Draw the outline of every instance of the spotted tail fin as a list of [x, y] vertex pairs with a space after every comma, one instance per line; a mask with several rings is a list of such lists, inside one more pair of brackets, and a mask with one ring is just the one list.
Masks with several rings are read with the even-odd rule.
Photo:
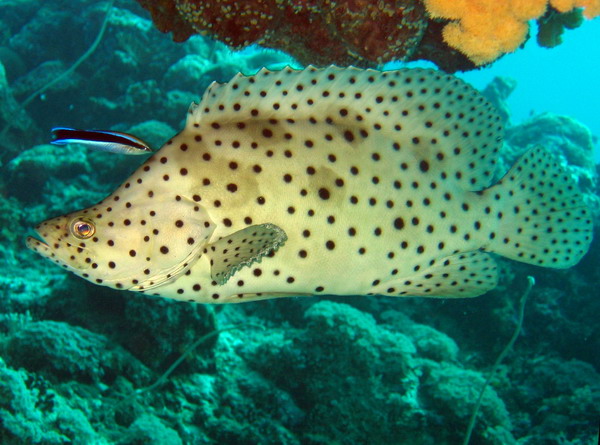
[[592, 238], [592, 220], [590, 211], [585, 205], [575, 182], [560, 164], [557, 158], [541, 147], [536, 147], [525, 153], [502, 179], [499, 183], [483, 192], [489, 197], [490, 203], [486, 210], [491, 216], [499, 221], [497, 232], [490, 234], [490, 240], [485, 249], [521, 262], [552, 268], [567, 268], [576, 264], [588, 251]]

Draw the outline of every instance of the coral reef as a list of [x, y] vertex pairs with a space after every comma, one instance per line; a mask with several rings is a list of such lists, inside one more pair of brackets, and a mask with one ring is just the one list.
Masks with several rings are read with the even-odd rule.
[[[516, 0], [501, 2], [493, 0], [470, 0], [457, 2], [449, 0], [424, 0], [428, 13], [434, 18], [450, 20], [442, 32], [444, 40], [447, 44], [465, 54], [477, 65], [487, 64], [497, 59], [500, 55], [514, 51], [526, 40], [529, 30], [528, 21], [542, 17], [546, 14], [548, 4], [548, 0]], [[571, 14], [566, 17], [572, 17], [571, 11], [575, 8], [584, 7], [586, 17], [593, 18], [600, 14], [600, 1], [596, 0], [564, 1], [560, 0], [549, 0], [550, 9], [549, 14], [554, 14], [552, 9], [561, 14]], [[576, 24], [573, 20], [561, 19], [572, 26]]]
[[584, 199], [591, 209], [596, 221], [600, 215], [600, 198], [596, 193], [596, 186], [598, 182], [598, 175], [595, 167], [593, 138], [590, 130], [579, 122], [567, 116], [562, 116], [551, 113], [545, 113], [535, 116], [517, 126], [506, 129], [506, 141], [504, 158], [507, 163], [506, 166], [510, 165], [511, 160], [515, 160], [527, 149], [540, 144], [557, 154], [571, 175], [576, 178], [579, 186], [584, 195]]
[[9, 84], [15, 79], [26, 73], [26, 67], [24, 62], [18, 54], [14, 51], [7, 47], [0, 47], [0, 64], [4, 67], [6, 79]]
[[576, 360], [564, 361], [551, 357], [540, 357], [532, 363], [527, 363], [521, 358], [513, 364], [511, 378], [518, 383], [513, 385], [508, 391], [507, 398], [519, 399], [518, 406], [523, 407], [534, 403], [539, 409], [530, 415], [522, 412], [515, 417], [519, 419], [515, 426], [524, 443], [543, 443], [545, 438], [554, 437], [557, 444], [562, 440], [568, 443], [587, 443], [590, 439], [589, 435], [581, 432], [588, 431], [588, 425], [598, 424], [594, 415], [600, 403], [600, 376], [596, 370], [587, 363]]
[[[323, 301], [313, 305], [305, 311], [306, 329], [273, 330], [258, 344], [243, 345], [249, 365], [263, 374], [271, 376], [275, 383], [289, 393], [306, 415], [303, 425], [306, 438], [329, 437], [338, 442], [361, 443], [459, 443], [483, 379], [479, 373], [467, 370], [446, 360], [453, 359], [456, 344], [444, 335], [434, 335], [425, 342], [422, 338], [415, 344], [411, 338], [397, 331], [399, 325], [404, 332], [426, 332], [426, 327], [417, 325], [400, 314], [388, 314], [388, 320], [394, 320], [392, 324], [378, 324], [371, 316], [344, 304]], [[490, 430], [496, 431], [486, 438], [486, 443], [509, 443], [513, 442], [507, 410], [493, 390], [484, 400], [483, 417]], [[433, 428], [436, 418], [445, 418], [460, 430], [454, 431]], [[418, 436], [427, 428], [432, 428], [427, 438]], [[434, 360], [416, 354], [417, 350], [438, 359]], [[338, 429], [339, 419], [344, 419], [345, 429]], [[326, 351], [337, 351], [332, 356]], [[367, 425], [378, 425], [375, 430]]]
[[2, 428], [0, 432], [0, 440], [4, 443], [39, 443], [56, 444], [65, 443], [73, 439], [78, 443], [103, 443], [100, 437], [94, 432], [86, 418], [80, 411], [71, 408], [66, 398], [57, 396], [45, 381], [31, 381], [26, 371], [10, 369], [0, 357], [0, 415], [2, 419]]
[[497, 2], [493, 0], [469, 0], [460, 2], [444, 0], [413, 0], [372, 2], [361, 0], [340, 0], [324, 2], [305, 2], [293, 0], [257, 0], [253, 2], [180, 0], [138, 0], [141, 5], [149, 11], [157, 28], [164, 32], [172, 32], [174, 41], [184, 41], [195, 33], [211, 36], [235, 48], [242, 48], [252, 43], [283, 50], [295, 57], [303, 64], [327, 65], [333, 63], [343, 65], [371, 66], [394, 60], [431, 60], [446, 71], [467, 70], [493, 61], [503, 54], [513, 51], [527, 39], [529, 28], [528, 21], [538, 19], [542, 25], [540, 41], [544, 46], [555, 46], [564, 28], [573, 28], [581, 25], [581, 12], [573, 8], [585, 7], [585, 14], [589, 19], [600, 14], [600, 2], [596, 0], [567, 1], [551, 0], [549, 9], [547, 0]]
[[[0, 61], [0, 147], [4, 148], [0, 154], [0, 165], [20, 148], [22, 148], [34, 142], [39, 135], [39, 130], [35, 127], [35, 123], [31, 118], [16, 100], [8, 82], [4, 66]], [[13, 131], [9, 140], [7, 140], [7, 126], [9, 122]]]
[[562, 35], [565, 29], [574, 29], [582, 25], [583, 19], [583, 15], [581, 9], [576, 9], [572, 11], [563, 13], [558, 13], [554, 11], [550, 11], [538, 20], [539, 29], [537, 36], [537, 41], [540, 46], [550, 48], [554, 47], [562, 43]]
[[[223, 44], [197, 35], [178, 45], [161, 35], [134, 1], [116, 0], [105, 35], [95, 53], [60, 82], [24, 107], [24, 99], [66, 71], [94, 43], [106, 10], [105, 2], [5, 1], [0, 7], [0, 72], [0, 128], [12, 124], [0, 137], [0, 425], [1, 444], [102, 444], [125, 443], [188, 444], [304, 444], [367, 443], [446, 444], [462, 442], [475, 402], [494, 362], [516, 328], [518, 300], [528, 274], [537, 280], [526, 307], [522, 333], [487, 388], [471, 443], [488, 445], [522, 443], [530, 445], [593, 443], [597, 436], [600, 371], [597, 286], [600, 281], [600, 212], [596, 211], [595, 240], [588, 255], [573, 269], [553, 272], [501, 260], [501, 283], [495, 291], [474, 300], [433, 300], [355, 297], [275, 300], [215, 308], [159, 299], [94, 286], [34, 257], [22, 244], [27, 231], [36, 221], [101, 200], [140, 163], [140, 159], [86, 151], [82, 146], [57, 147], [46, 144], [51, 126], [64, 125], [132, 132], [157, 147], [180, 127], [187, 108], [212, 80], [224, 80], [239, 70], [249, 73], [264, 65], [276, 67], [297, 62], [283, 53], [252, 48], [234, 54]], [[506, 100], [515, 83], [502, 78], [486, 88], [486, 94], [502, 110], [508, 126], [498, 174], [527, 148], [542, 143], [560, 157], [593, 207], [599, 202], [598, 168], [593, 159], [594, 140], [587, 128], [572, 118], [545, 113], [521, 123], [511, 122]], [[447, 20], [429, 21], [412, 59], [435, 53], [454, 69], [473, 63], [457, 51], [448, 52], [440, 37]], [[159, 386], [152, 386], [199, 338], [231, 325], [237, 327], [200, 344]], [[552, 2], [556, 14], [573, 9], [574, 2]], [[317, 2], [297, 2], [299, 10], [316, 7]], [[177, 30], [196, 32], [181, 20]]]
[[[198, 36], [191, 37], [184, 45], [175, 45], [153, 29], [151, 21], [140, 17], [140, 8], [134, 2], [118, 2], [111, 10], [107, 23], [109, 31], [100, 36], [106, 16], [106, 3], [81, 2], [82, 10], [61, 12], [51, 2], [34, 8], [30, 2], [11, 2], [2, 5], [1, 18], [6, 22], [11, 38], [0, 35], [0, 133], [0, 165], [8, 163], [25, 149], [48, 141], [49, 128], [69, 123], [70, 127], [126, 130], [144, 122], [157, 121], [172, 128], [180, 128], [183, 115], [180, 110], [187, 108], [213, 80], [227, 80], [240, 70], [250, 73], [264, 66], [297, 65], [290, 56], [272, 50], [250, 51], [234, 54], [223, 44]], [[95, 51], [82, 62], [82, 55], [95, 46], [99, 36], [103, 38]], [[153, 136], [157, 146], [173, 133], [169, 132]], [[9, 82], [1, 63], [9, 64]], [[61, 110], [59, 121], [56, 110]], [[45, 48], [34, 52], [32, 48]], [[107, 84], [104, 79], [114, 80]]]
[[25, 368], [31, 371], [43, 373], [50, 373], [60, 379], [71, 379], [89, 382], [99, 382], [103, 380], [111, 380], [118, 375], [138, 379], [147, 372], [138, 360], [121, 348], [114, 348], [108, 338], [68, 324], [63, 322], [47, 321], [31, 321], [26, 323], [13, 333], [5, 346], [5, 357], [14, 366]]
[[510, 111], [506, 102], [506, 101], [517, 85], [516, 80], [508, 77], [495, 77], [482, 91], [482, 93], [495, 107], [506, 128], [510, 125]]
[[253, 2], [222, 1], [170, 0], [153, 1], [141, 0], [140, 5], [149, 10], [158, 29], [164, 32], [172, 31], [175, 41], [183, 41], [195, 33], [207, 33], [235, 48], [241, 48], [253, 43], [283, 50], [297, 58], [301, 63], [324, 64], [336, 63], [364, 65], [369, 62], [380, 63], [394, 59], [407, 60], [419, 43], [427, 25], [427, 18], [422, 4], [417, 0], [407, 0], [400, 3], [388, 0], [377, 2], [346, 0], [319, 3], [288, 0], [261, 0]]
[[591, 132], [587, 127], [571, 117], [548, 113], [537, 114], [522, 122], [517, 125], [511, 125], [510, 118], [510, 111], [507, 104], [507, 99], [517, 86], [516, 80], [497, 76], [483, 89], [482, 93], [494, 106], [505, 123], [505, 142], [499, 167], [496, 173], [498, 179], [529, 149], [537, 145], [542, 145], [558, 156], [569, 173], [576, 179], [579, 186], [584, 195], [584, 199], [592, 210], [597, 225], [600, 214], [600, 199], [597, 193], [597, 187], [599, 183], [594, 152], [596, 143]]

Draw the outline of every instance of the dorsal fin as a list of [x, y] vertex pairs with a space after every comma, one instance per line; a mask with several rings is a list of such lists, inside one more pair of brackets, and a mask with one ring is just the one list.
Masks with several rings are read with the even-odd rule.
[[237, 75], [227, 84], [213, 83], [206, 91], [200, 104], [192, 108], [186, 125], [199, 128], [264, 122], [270, 120], [294, 122], [314, 120], [321, 120], [357, 135], [363, 130], [378, 137], [373, 142], [384, 142], [409, 157], [423, 171], [429, 170], [430, 166], [440, 167], [442, 178], [456, 183], [465, 190], [480, 190], [490, 185], [495, 167], [497, 153], [501, 145], [502, 123], [491, 104], [477, 91], [461, 80], [438, 71], [426, 69], [405, 69], [383, 72], [367, 69], [331, 67], [320, 69], [310, 66], [300, 71], [287, 68], [275, 72], [263, 69], [253, 76]]

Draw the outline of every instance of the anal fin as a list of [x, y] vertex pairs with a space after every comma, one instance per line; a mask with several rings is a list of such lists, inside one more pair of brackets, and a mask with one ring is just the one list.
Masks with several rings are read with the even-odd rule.
[[434, 261], [428, 267], [422, 268], [412, 276], [403, 277], [402, 280], [387, 282], [386, 286], [401, 290], [400, 295], [405, 296], [417, 296], [447, 298], [459, 298], [479, 296], [495, 288], [498, 281], [497, 265], [490, 255], [480, 251], [472, 251], [451, 255]]

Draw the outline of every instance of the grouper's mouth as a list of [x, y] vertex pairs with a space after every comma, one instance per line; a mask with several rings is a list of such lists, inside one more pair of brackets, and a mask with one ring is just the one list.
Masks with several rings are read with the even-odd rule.
[[56, 252], [59, 248], [63, 250], [76, 247], [68, 242], [60, 244], [56, 243], [52, 246], [47, 243], [48, 239], [40, 233], [40, 228], [34, 229], [35, 235], [26, 237], [26, 246], [30, 249], [60, 266], [66, 268], [75, 272], [81, 270], [86, 269], [89, 265], [75, 260], [74, 256], [70, 254], [70, 261], [65, 261], [67, 253], [63, 251], [61, 255]]
[[26, 245], [29, 249], [34, 251], [44, 257], [49, 258], [56, 256], [50, 246], [46, 243], [44, 238], [38, 230], [35, 230], [36, 237], [28, 236], [26, 240]]

